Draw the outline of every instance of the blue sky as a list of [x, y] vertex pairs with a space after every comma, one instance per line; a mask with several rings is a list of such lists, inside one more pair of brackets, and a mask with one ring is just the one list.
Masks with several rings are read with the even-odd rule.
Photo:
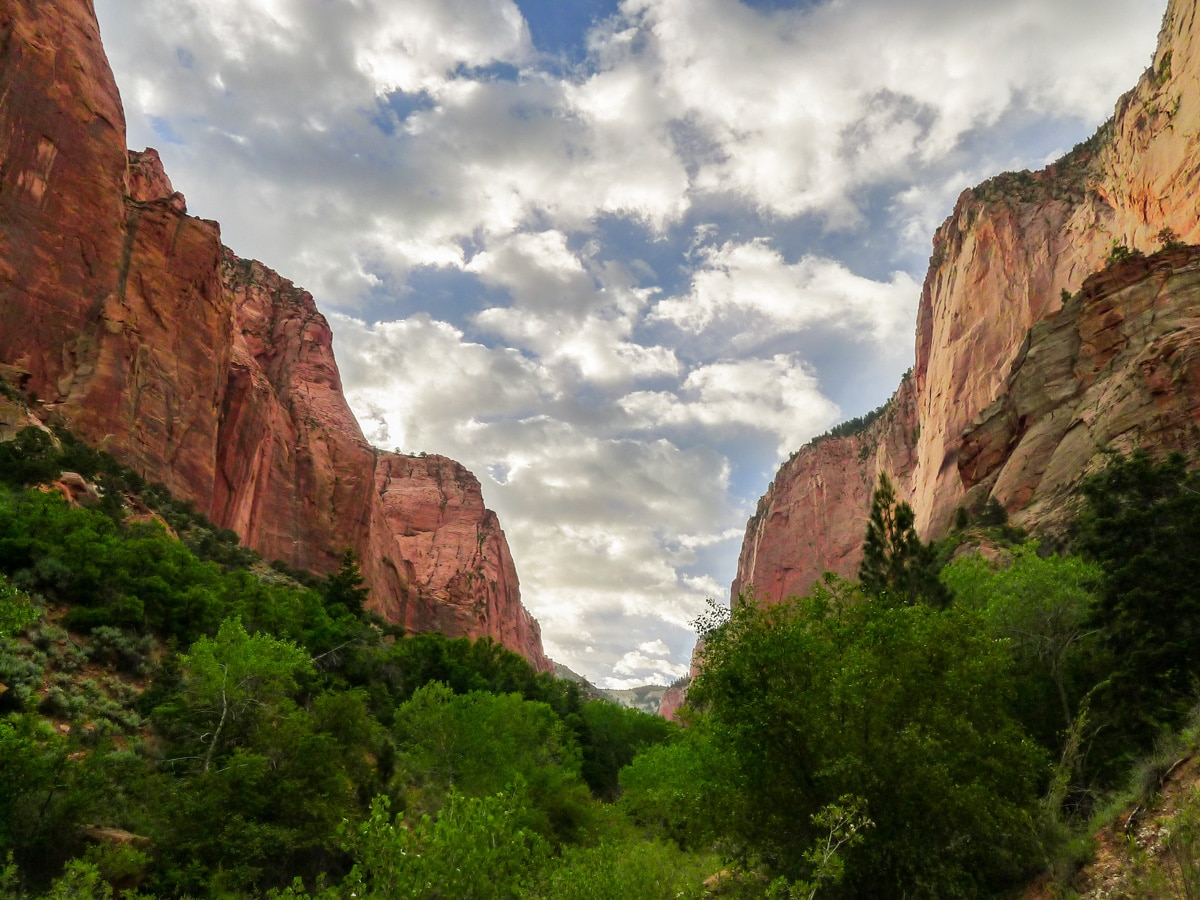
[[310, 289], [331, 322], [348, 398], [369, 437], [383, 448], [445, 453], [474, 470], [508, 534], [527, 606], [539, 618], [550, 655], [608, 687], [669, 680], [685, 671], [694, 636], [688, 626], [710, 596], [726, 599], [747, 517], [785, 456], [828, 426], [882, 404], [912, 361], [914, 319], [933, 232], [963, 189], [1003, 170], [1040, 166], [1091, 134], [1149, 61], [1163, 8], [1162, 0], [795, 0], [167, 0], [96, 0], [102, 33], [125, 102], [131, 147], [156, 146], [192, 213], [221, 221], [225, 243]]

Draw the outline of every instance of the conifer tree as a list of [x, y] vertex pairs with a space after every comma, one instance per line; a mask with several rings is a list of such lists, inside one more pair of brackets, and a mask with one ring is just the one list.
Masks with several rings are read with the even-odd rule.
[[950, 601], [949, 593], [938, 577], [938, 566], [931, 546], [922, 543], [915, 529], [915, 514], [910, 504], [898, 500], [894, 488], [887, 475], [881, 472], [878, 485], [874, 493], [859, 572], [860, 583], [867, 593], [878, 598], [887, 598], [910, 605], [921, 601], [935, 607], [946, 607]]
[[369, 592], [361, 573], [359, 557], [352, 548], [346, 548], [341, 556], [339, 569], [328, 577], [323, 591], [327, 604], [331, 607], [339, 603], [354, 615], [362, 615]]

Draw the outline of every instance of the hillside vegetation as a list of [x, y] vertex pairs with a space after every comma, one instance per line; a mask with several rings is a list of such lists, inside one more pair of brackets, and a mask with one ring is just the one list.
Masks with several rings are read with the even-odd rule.
[[[534, 672], [522, 658], [490, 642], [403, 634], [363, 610], [367, 597], [352, 553], [328, 579], [266, 564], [184, 504], [66, 434], [28, 428], [0, 449], [0, 852], [7, 854], [0, 897], [622, 898], [701, 897], [708, 891], [747, 897], [1008, 897], [1040, 873], [1052, 896], [1070, 896], [1093, 830], [1161, 789], [1166, 769], [1188, 752], [1200, 633], [1200, 480], [1181, 457], [1117, 456], [1083, 486], [1085, 504], [1068, 553], [1054, 553], [1004, 523], [1003, 509], [963, 511], [954, 535], [934, 547], [916, 539], [910, 510], [882, 485], [876, 494], [860, 581], [829, 578], [808, 596], [763, 609], [748, 601], [701, 617], [705, 665], [691, 690], [686, 729], [610, 702], [582, 700], [577, 685]], [[1198, 876], [1180, 841], [1159, 837], [1160, 854], [1140, 857], [1127, 896], [1192, 896]], [[1181, 798], [1179, 834], [1194, 834], [1200, 799]]]

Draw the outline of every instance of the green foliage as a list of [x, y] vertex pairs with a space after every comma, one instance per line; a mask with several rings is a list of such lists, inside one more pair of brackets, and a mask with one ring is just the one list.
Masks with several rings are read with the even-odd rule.
[[50, 434], [42, 429], [30, 426], [21, 430], [12, 441], [0, 442], [0, 482], [19, 487], [47, 483], [56, 480], [62, 472], [57, 449]]
[[1156, 234], [1156, 240], [1160, 243], [1162, 250], [1169, 250], [1182, 248], [1188, 245], [1180, 240], [1179, 236], [1172, 228], [1164, 227]]
[[1078, 519], [1076, 547], [1103, 569], [1092, 623], [1112, 660], [1114, 670], [1099, 691], [1097, 706], [1113, 746], [1113, 761], [1125, 760], [1150, 744], [1161, 726], [1177, 724], [1190, 705], [1200, 651], [1200, 530], [1200, 475], [1187, 469], [1186, 459], [1177, 453], [1158, 463], [1141, 450], [1127, 456], [1112, 454], [1106, 468], [1085, 480], [1082, 488], [1086, 503]]
[[704, 880], [715, 868], [715, 857], [690, 855], [682, 852], [672, 843], [654, 840], [609, 838], [596, 847], [570, 847], [548, 869], [538, 887], [529, 895], [540, 900], [698, 900], [705, 896]]
[[108, 626], [101, 626], [94, 629], [91, 634], [91, 643], [86, 652], [89, 658], [103, 665], [137, 676], [146, 675], [150, 668], [150, 656], [154, 643], [153, 639], [148, 635], [140, 635]]
[[[548, 848], [538, 836], [521, 826], [523, 800], [519, 790], [472, 798], [451, 790], [438, 817], [424, 816], [412, 825], [393, 818], [387, 798], [379, 797], [373, 802], [369, 819], [356, 829], [347, 845], [358, 861], [340, 889], [328, 889], [317, 894], [318, 899], [355, 898], [362, 900], [390, 900], [453, 897], [499, 900], [527, 896], [525, 887], [546, 858]], [[309, 898], [309, 894], [299, 885], [275, 895], [279, 898]]]
[[852, 418], [835, 426], [812, 440], [811, 444], [815, 445], [826, 440], [857, 435], [864, 432], [890, 408], [892, 400], [889, 400], [880, 406], [866, 413], [862, 416]]
[[933, 547], [922, 542], [916, 532], [914, 511], [907, 502], [898, 501], [893, 487], [886, 474], [880, 473], [878, 486], [873, 496], [869, 521], [863, 547], [863, 557], [859, 570], [859, 578], [864, 590], [876, 597], [909, 604], [923, 602], [940, 608], [950, 604], [950, 595], [938, 577], [938, 567]]
[[1026, 727], [1047, 747], [1057, 747], [1059, 733], [1071, 727], [1079, 701], [1097, 680], [1094, 647], [1096, 631], [1089, 623], [1095, 607], [1094, 590], [1101, 577], [1100, 568], [1076, 557], [1042, 556], [1037, 542], [1014, 547], [1007, 562], [996, 567], [977, 554], [956, 560], [942, 570], [942, 577], [962, 605], [978, 613], [989, 635], [1006, 641], [1013, 655], [1020, 686], [1017, 708]]
[[1135, 248], [1131, 249], [1128, 245], [1119, 242], [1115, 238], [1110, 248], [1110, 251], [1106, 259], [1106, 266], [1112, 266], [1131, 258], [1141, 257], [1145, 254]]
[[0, 711], [21, 710], [29, 706], [42, 684], [46, 661], [46, 656], [30, 646], [21, 644], [13, 638], [0, 637], [0, 684], [4, 684], [7, 690], [0, 695]]
[[180, 661], [183, 675], [178, 701], [173, 707], [160, 709], [157, 714], [167, 730], [177, 736], [177, 743], [191, 746], [202, 771], [206, 773], [235, 747], [253, 745], [263, 731], [276, 729], [292, 709], [291, 700], [298, 690], [301, 677], [312, 675], [312, 663], [307, 654], [293, 644], [264, 635], [249, 635], [237, 619], [223, 622], [215, 638], [200, 638]]
[[422, 687], [396, 711], [397, 763], [409, 813], [435, 813], [451, 787], [471, 797], [482, 797], [503, 790], [517, 779], [527, 786], [529, 801], [522, 824], [551, 840], [574, 840], [587, 818], [589, 795], [580, 775], [581, 756], [573, 734], [547, 704], [527, 701], [514, 694], [497, 695], [481, 691], [456, 696], [447, 686], [435, 683]]
[[380, 719], [387, 722], [396, 704], [409, 699], [423, 685], [440, 682], [459, 695], [475, 691], [488, 691], [499, 694], [516, 693], [526, 699], [545, 702], [564, 720], [579, 713], [582, 703], [578, 685], [535, 671], [526, 659], [487, 638], [472, 642], [466, 638], [449, 639], [435, 632], [403, 637], [373, 653], [360, 655], [347, 663], [346, 678], [367, 690]]
[[71, 855], [76, 848], [76, 828], [85, 814], [96, 803], [95, 782], [86, 763], [73, 753], [77, 749], [36, 716], [27, 714], [0, 719], [0, 853], [11, 853], [22, 869], [37, 875], [45, 874]]
[[68, 861], [64, 873], [53, 882], [50, 889], [40, 900], [112, 900], [114, 891], [95, 864], [79, 859]]
[[609, 801], [615, 800], [619, 793], [618, 777], [620, 770], [631, 763], [638, 754], [649, 747], [664, 743], [674, 738], [679, 730], [677, 725], [659, 717], [603, 700], [594, 700], [584, 704], [581, 714], [585, 739], [582, 748], [581, 775], [594, 795]]
[[335, 616], [341, 614], [362, 615], [369, 592], [364, 586], [365, 582], [361, 572], [358, 556], [352, 548], [346, 548], [341, 555], [339, 569], [327, 578], [322, 591], [327, 606]]
[[880, 604], [836, 580], [818, 589], [811, 597], [767, 608], [739, 607], [728, 626], [707, 637], [704, 669], [692, 686], [691, 700], [706, 712], [706, 727], [735, 768], [710, 780], [726, 841], [744, 843], [743, 856], [759, 856], [772, 870], [792, 880], [812, 877], [803, 855], [824, 836], [810, 817], [845, 794], [863, 798], [876, 825], [846, 856], [846, 884], [851, 892], [884, 896], [976, 897], [1011, 884], [1038, 860], [1035, 834], [1036, 788], [1045, 771], [1045, 758], [1010, 714], [1010, 663], [1004, 648], [985, 634], [977, 617], [964, 610]]
[[784, 897], [788, 900], [814, 900], [824, 883], [835, 885], [842, 881], [845, 873], [845, 865], [842, 852], [862, 843], [864, 830], [873, 827], [874, 823], [866, 814], [865, 805], [861, 799], [847, 795], [828, 805], [812, 816], [812, 822], [822, 832], [816, 843], [804, 855], [812, 871], [810, 878], [789, 884], [782, 878], [775, 882], [768, 893], [769, 897]]
[[648, 748], [619, 773], [621, 792], [619, 807], [634, 821], [686, 849], [702, 848], [710, 844], [718, 835], [719, 825], [729, 816], [727, 791], [720, 789], [718, 782], [721, 777], [736, 778], [739, 762], [724, 745], [716, 743], [703, 721], [685, 730], [677, 741]]
[[26, 594], [8, 583], [8, 579], [0, 572], [0, 639], [23, 630], [37, 620], [37, 613]]

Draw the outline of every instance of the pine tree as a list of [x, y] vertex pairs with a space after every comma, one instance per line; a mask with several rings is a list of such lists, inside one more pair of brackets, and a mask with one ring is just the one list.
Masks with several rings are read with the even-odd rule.
[[343, 605], [348, 611], [357, 616], [362, 614], [369, 592], [365, 586], [365, 581], [361, 573], [359, 558], [353, 548], [346, 548], [341, 556], [339, 569], [328, 577], [323, 592], [327, 605], [331, 607], [337, 604]]
[[923, 602], [935, 607], [946, 607], [950, 601], [950, 594], [938, 577], [938, 568], [932, 547], [921, 542], [915, 528], [915, 513], [909, 503], [898, 500], [893, 486], [886, 474], [880, 473], [878, 486], [874, 492], [859, 572], [860, 583], [867, 593], [878, 598], [888, 598], [907, 604]]

